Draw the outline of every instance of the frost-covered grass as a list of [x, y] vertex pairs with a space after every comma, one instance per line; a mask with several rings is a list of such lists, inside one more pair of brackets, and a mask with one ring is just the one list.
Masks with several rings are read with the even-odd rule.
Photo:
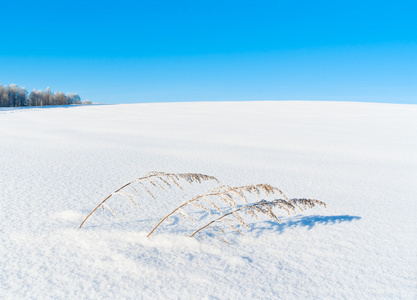
[[[18, 109], [0, 109], [0, 298], [75, 299], [131, 298], [282, 299], [342, 298], [359, 299], [415, 299], [417, 295], [417, 200], [417, 105], [320, 102], [223, 102], [219, 103], [174, 103]], [[230, 247], [207, 232], [190, 239], [188, 226], [179, 217], [149, 238], [145, 236], [161, 217], [190, 197], [214, 187], [211, 183], [168, 194], [161, 193], [155, 201], [143, 201], [141, 211], [127, 210], [121, 220], [99, 214], [77, 229], [85, 216], [108, 195], [124, 184], [152, 170], [170, 172], [195, 172], [216, 176], [221, 182], [234, 186], [258, 183], [268, 183], [281, 189], [291, 198], [306, 197], [326, 201], [327, 209], [315, 208], [292, 217], [281, 214], [282, 223], [267, 221], [256, 223], [243, 235], [229, 235]]]

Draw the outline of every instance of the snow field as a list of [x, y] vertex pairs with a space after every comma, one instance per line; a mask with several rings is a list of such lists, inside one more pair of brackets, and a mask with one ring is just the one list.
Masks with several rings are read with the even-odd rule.
[[[1, 109], [0, 115], [0, 299], [124, 299], [192, 299], [415, 299], [417, 295], [417, 222], [415, 216], [417, 209], [417, 106], [411, 105], [329, 102], [247, 102], [166, 103], [19, 109]], [[327, 209], [315, 208], [290, 217], [282, 213], [282, 224], [266, 221], [256, 223], [244, 236], [228, 235], [231, 247], [205, 232], [189, 239], [191, 225], [178, 218], [171, 224], [162, 226], [150, 239], [145, 237], [158, 219], [187, 199], [215, 186], [211, 182], [182, 191], [174, 190], [169, 194], [160, 193], [155, 201], [149, 199], [140, 203], [142, 210], [121, 209], [121, 220], [99, 213], [86, 222], [82, 229], [77, 229], [84, 217], [108, 195], [128, 181], [155, 170], [170, 172], [197, 172], [215, 176], [224, 184], [239, 186], [254, 183], [268, 183], [279, 188], [291, 198], [315, 198], [327, 203]]]

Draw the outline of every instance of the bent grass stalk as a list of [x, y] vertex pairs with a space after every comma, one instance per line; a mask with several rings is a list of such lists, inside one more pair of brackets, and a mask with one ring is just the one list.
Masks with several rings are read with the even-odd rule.
[[[100, 207], [104, 208], [103, 204], [109, 199], [113, 196], [117, 194], [121, 194], [125, 196], [136, 206], [137, 206], [130, 194], [131, 193], [121, 192], [125, 187], [131, 186], [136, 194], [140, 195], [137, 189], [132, 186], [133, 183], [138, 182], [142, 187], [151, 197], [155, 199], [155, 196], [151, 192], [144, 184], [143, 182], [148, 182], [157, 188], [167, 191], [160, 183], [156, 181], [158, 179], [169, 187], [171, 187], [169, 180], [173, 180], [172, 181], [178, 188], [183, 189], [179, 183], [181, 179], [185, 180], [191, 184], [196, 182], [201, 183], [202, 181], [213, 180], [219, 183], [219, 182], [215, 177], [203, 174], [195, 173], [174, 173], [154, 172], [150, 172], [144, 175], [146, 176], [130, 181], [109, 195], [90, 212], [82, 222], [79, 227], [80, 229], [88, 218]], [[108, 208], [116, 215], [113, 209], [112, 209], [107, 205]]]
[[223, 213], [218, 206], [212, 201], [207, 198], [213, 196], [214, 196], [225, 203], [232, 208], [236, 208], [236, 203], [233, 196], [247, 203], [247, 200], [243, 192], [256, 193], [259, 198], [260, 192], [264, 192], [267, 195], [278, 193], [288, 200], [288, 198], [284, 195], [282, 191], [275, 187], [271, 186], [267, 184], [257, 184], [255, 185], [248, 185], [239, 187], [221, 186], [212, 190], [205, 194], [197, 196], [186, 202], [182, 204], [176, 208], [167, 215], [161, 219], [157, 225], [153, 228], [147, 236], [148, 237], [166, 220], [172, 215], [178, 211], [181, 211], [181, 215], [185, 218], [184, 215], [191, 219], [186, 212], [181, 209], [188, 205], [193, 205], [201, 208], [207, 211], [209, 210], [202, 205], [195, 203], [201, 200], [209, 205], [221, 213]]
[[[206, 228], [219, 229], [223, 233], [225, 232], [220, 227], [214, 226], [210, 226], [214, 223], [217, 223], [223, 221], [223, 219], [229, 216], [232, 216], [232, 219], [225, 219], [225, 221], [234, 222], [247, 227], [250, 228], [250, 226], [244, 222], [242, 218], [238, 212], [244, 212], [254, 217], [258, 220], [256, 213], [265, 214], [273, 220], [280, 222], [279, 218], [273, 213], [272, 208], [277, 207], [286, 210], [290, 216], [291, 212], [296, 213], [295, 208], [299, 208], [302, 211], [307, 208], [312, 208], [317, 205], [321, 205], [327, 207], [325, 203], [321, 201], [313, 199], [307, 199], [303, 198], [301, 199], [292, 199], [288, 201], [281, 199], [277, 199], [270, 201], [262, 200], [254, 204], [243, 206], [230, 212], [226, 213], [219, 217], [211, 221], [197, 230], [192, 233], [189, 237], [192, 237], [199, 232]], [[231, 229], [237, 231], [241, 235], [243, 235], [239, 229], [233, 224], [228, 224]], [[228, 242], [216, 234], [221, 240], [228, 244]]]

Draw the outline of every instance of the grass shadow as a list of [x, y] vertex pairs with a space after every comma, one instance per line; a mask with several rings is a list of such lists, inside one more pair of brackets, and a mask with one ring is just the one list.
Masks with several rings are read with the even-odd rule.
[[310, 230], [317, 225], [325, 225], [336, 224], [346, 222], [351, 222], [355, 220], [359, 220], [362, 218], [358, 216], [343, 215], [333, 216], [328, 216], [312, 215], [310, 216], [305, 216], [293, 217], [280, 223], [272, 221], [267, 221], [260, 223], [255, 224], [251, 224], [252, 228], [250, 231], [260, 232], [265, 231], [273, 231], [281, 233], [289, 228], [296, 227], [305, 227]]

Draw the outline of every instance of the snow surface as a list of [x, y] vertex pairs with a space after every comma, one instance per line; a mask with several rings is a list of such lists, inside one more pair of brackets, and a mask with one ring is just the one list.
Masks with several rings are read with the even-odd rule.
[[[417, 105], [327, 102], [207, 102], [203, 103], [169, 103], [17, 109], [1, 109], [0, 115], [0, 299], [114, 299], [118, 298], [175, 299], [417, 299]], [[292, 217], [283, 215], [282, 224], [262, 220], [242, 236], [229, 234], [230, 247], [206, 231], [191, 239], [185, 221], [176, 218], [173, 224], [165, 225], [150, 238], [145, 235], [159, 219], [194, 193], [201, 193], [216, 185], [208, 182], [184, 192], [160, 193], [156, 200], [143, 201], [141, 211], [130, 209], [118, 220], [101, 212], [93, 215], [82, 228], [77, 228], [85, 216], [108, 195], [127, 182], [149, 171], [197, 172], [215, 176], [224, 184], [239, 186], [254, 183], [268, 183], [281, 189], [291, 198], [305, 197], [318, 199], [327, 203], [327, 208], [314, 208]]]

